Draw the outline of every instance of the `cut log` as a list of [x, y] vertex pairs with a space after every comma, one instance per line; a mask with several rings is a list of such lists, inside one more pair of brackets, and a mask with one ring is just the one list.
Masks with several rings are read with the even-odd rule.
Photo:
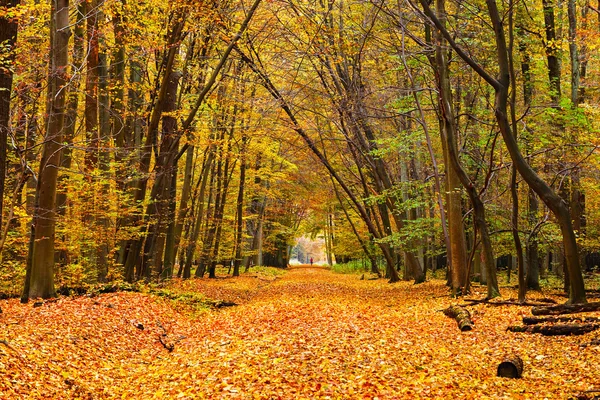
[[565, 323], [569, 323], [577, 321], [582, 322], [600, 322], [600, 318], [598, 317], [571, 316], [569, 317], [523, 317], [523, 323], [526, 325], [532, 325], [544, 323], [558, 323], [562, 322]]
[[463, 332], [472, 330], [473, 324], [469, 311], [462, 307], [457, 305], [453, 305], [455, 306], [451, 306], [444, 310], [444, 314], [449, 317], [454, 318], [457, 322], [459, 329]]
[[532, 308], [532, 314], [537, 316], [542, 315], [559, 315], [576, 313], [587, 312], [593, 312], [600, 311], [600, 302], [591, 302], [593, 303], [575, 304], [567, 304], [552, 306], [546, 306], [536, 307]]
[[523, 361], [519, 356], [515, 355], [510, 355], [503, 360], [498, 366], [497, 371], [497, 377], [514, 378], [521, 378], [523, 370]]
[[512, 332], [516, 332], [539, 333], [545, 336], [556, 336], [581, 335], [596, 330], [600, 328], [600, 324], [557, 324], [553, 325], [541, 325], [519, 326], [511, 326], [506, 329]]

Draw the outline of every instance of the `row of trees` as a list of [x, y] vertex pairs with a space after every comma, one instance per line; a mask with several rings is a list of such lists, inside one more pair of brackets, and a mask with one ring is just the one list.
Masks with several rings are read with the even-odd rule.
[[0, 24], [4, 70], [0, 103], [0, 143], [8, 143], [4, 197], [1, 248], [6, 277], [24, 276], [23, 298], [54, 296], [56, 277], [61, 285], [121, 278], [127, 280], [215, 275], [216, 265], [232, 262], [234, 275], [252, 263], [285, 266], [295, 235], [323, 233], [329, 261], [363, 257], [370, 261], [372, 272], [379, 273], [377, 259], [383, 258], [389, 280], [412, 279], [421, 283], [437, 254], [448, 252], [449, 282], [454, 294], [465, 293], [474, 274], [488, 286], [488, 298], [499, 294], [494, 257], [505, 254], [516, 254], [521, 301], [528, 287], [538, 288], [543, 259], [564, 260], [566, 286], [572, 302], [585, 302], [582, 255], [597, 248], [597, 176], [595, 88], [598, 63], [593, 52], [598, 29], [597, 10], [591, 4], [509, 1], [499, 4], [494, 0], [463, 2], [309, 1], [144, 2], [132, 4], [123, 0], [53, 1], [49, 4], [5, 2]]

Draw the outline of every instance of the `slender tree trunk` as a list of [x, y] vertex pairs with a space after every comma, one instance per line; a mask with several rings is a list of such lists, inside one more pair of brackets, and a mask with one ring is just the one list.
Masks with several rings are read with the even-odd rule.
[[[87, 46], [86, 63], [85, 100], [85, 124], [87, 148], [85, 154], [85, 165], [87, 174], [92, 174], [98, 163], [99, 140], [98, 119], [98, 87], [99, 71], [98, 73], [99, 59], [98, 16], [98, 0], [87, 0], [86, 18], [87, 22], [86, 35]], [[87, 180], [91, 181], [89, 175]]]
[[[96, 217], [99, 235], [95, 245], [95, 252], [97, 268], [97, 278], [99, 282], [105, 282], [108, 274], [108, 260], [109, 248], [111, 247], [109, 229], [110, 223], [110, 219], [101, 205], [109, 203], [110, 195], [110, 154], [109, 150], [110, 144], [110, 104], [108, 85], [108, 72], [106, 54], [100, 50], [98, 60], [98, 102], [99, 108], [98, 112], [99, 132], [99, 158], [100, 180], [98, 183], [96, 206]], [[104, 19], [104, 13], [98, 10], [99, 19]], [[103, 47], [103, 37], [99, 37], [99, 46]], [[104, 0], [100, 0], [99, 7], [101, 7]]]
[[[7, 140], [10, 129], [10, 103], [12, 91], [13, 75], [14, 49], [16, 44], [18, 24], [15, 20], [6, 16], [0, 17], [0, 42], [3, 46], [2, 51], [3, 61], [0, 70], [0, 227], [2, 227], [3, 217], [3, 202], [5, 187], [6, 168], [7, 162], [6, 156], [7, 150]], [[5, 13], [10, 13], [20, 2], [16, 0], [1, 0], [0, 5]], [[12, 222], [9, 220], [5, 222], [7, 226]]]
[[560, 61], [558, 56], [559, 46], [556, 36], [556, 29], [553, 0], [542, 0], [542, 4], [544, 16], [544, 20], [546, 35], [546, 40], [545, 47], [548, 66], [548, 73], [550, 88], [550, 95], [553, 107], [558, 107], [560, 102], [561, 92], [560, 65]]
[[236, 205], [235, 245], [234, 264], [233, 272], [233, 276], [239, 276], [240, 272], [240, 267], [242, 260], [243, 226], [243, 214], [244, 192], [246, 176], [246, 147], [248, 140], [248, 138], [244, 131], [242, 134], [242, 142], [240, 152], [240, 169], [239, 180], [238, 195]]
[[[539, 276], [540, 266], [536, 225], [539, 206], [539, 202], [536, 193], [530, 188], [528, 188], [528, 205], [527, 218], [530, 232], [527, 238], [525, 249], [525, 259], [527, 288], [535, 290], [539, 290]], [[521, 21], [526, 17], [522, 6], [518, 6], [518, 12], [517, 37], [519, 41], [518, 47], [521, 58], [521, 71], [523, 79], [523, 104], [526, 109], [530, 107], [533, 95], [533, 84], [531, 74], [531, 58], [527, 43], [527, 37]], [[528, 137], [526, 138], [525, 147], [528, 155], [530, 146]]]
[[[525, 269], [523, 251], [521, 239], [519, 235], [519, 202], [517, 180], [517, 171], [514, 165], [511, 168], [510, 190], [512, 202], [511, 225], [512, 234], [515, 246], [518, 274], [518, 301], [522, 303], [525, 302], [527, 288], [525, 278]], [[509, 6], [511, 9], [508, 16], [509, 26], [508, 25], [509, 33], [508, 58], [511, 90], [510, 103], [510, 114], [512, 127], [512, 131], [515, 141], [517, 140], [516, 94], [516, 75], [514, 65], [514, 8], [515, 6], [512, 0]]]
[[[174, 230], [173, 258], [176, 255], [179, 249], [184, 226], [186, 219], [189, 216], [190, 212], [188, 205], [191, 193], [195, 147], [190, 145], [186, 151], [186, 162], [184, 172], [184, 179], [176, 224]], [[179, 262], [180, 266], [183, 265], [184, 260], [179, 256]], [[171, 262], [174, 266], [175, 263], [174, 258]]]
[[191, 269], [198, 239], [200, 236], [200, 232], [203, 220], [205, 200], [205, 193], [209, 175], [213, 167], [214, 157], [214, 153], [211, 145], [211, 149], [207, 150], [208, 155], [203, 166], [199, 179], [200, 185], [199, 193], [197, 198], [198, 206], [191, 236], [188, 241], [186, 252], [184, 272], [183, 273], [183, 278], [187, 279], [191, 277]]

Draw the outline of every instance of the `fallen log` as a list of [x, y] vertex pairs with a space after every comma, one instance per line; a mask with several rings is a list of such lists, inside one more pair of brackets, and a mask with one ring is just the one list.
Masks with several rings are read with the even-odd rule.
[[450, 317], [455, 319], [459, 328], [462, 332], [472, 330], [473, 324], [469, 311], [462, 307], [457, 305], [449, 307], [443, 311], [446, 316]]
[[516, 378], [521, 378], [523, 370], [523, 361], [518, 355], [512, 355], [507, 357], [498, 365], [497, 372], [497, 377]]
[[516, 300], [498, 300], [494, 301], [489, 299], [464, 299], [464, 301], [468, 303], [461, 306], [469, 306], [475, 304], [486, 304], [496, 306], [510, 305], [519, 306], [547, 306], [548, 301], [545, 301], [549, 299], [540, 300], [540, 302], [534, 302], [530, 301], [520, 302]]
[[569, 323], [577, 321], [584, 322], [600, 322], [600, 317], [571, 316], [572, 317], [523, 317], [523, 323], [526, 325], [532, 325], [544, 323], [555, 323], [562, 322]]
[[596, 330], [600, 328], [600, 324], [556, 324], [554, 325], [540, 325], [518, 326], [509, 326], [507, 330], [513, 332], [539, 333], [545, 336], [556, 336], [581, 335]]
[[532, 314], [536, 316], [545, 315], [559, 315], [576, 313], [600, 311], [600, 302], [590, 302], [592, 303], [576, 304], [566, 304], [551, 306], [544, 306], [536, 307], [532, 308]]
[[230, 302], [222, 300], [215, 300], [211, 302], [211, 306], [215, 308], [220, 308], [237, 306], [237, 303], [233, 302]]

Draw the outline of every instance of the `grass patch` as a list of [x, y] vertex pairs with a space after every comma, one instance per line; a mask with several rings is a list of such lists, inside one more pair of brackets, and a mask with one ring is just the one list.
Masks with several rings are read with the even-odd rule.
[[331, 266], [332, 271], [342, 274], [361, 274], [365, 272], [370, 272], [370, 267], [367, 263], [363, 263], [363, 260], [353, 260], [349, 262], [341, 264], [335, 264]]
[[161, 289], [151, 289], [149, 293], [158, 297], [168, 300], [174, 309], [188, 313], [194, 314], [203, 312], [208, 310], [215, 305], [215, 301], [207, 298], [201, 293], [176, 290], [172, 288], [165, 288]]
[[272, 267], [256, 266], [255, 267], [251, 267], [249, 271], [247, 273], [243, 273], [242, 275], [247, 274], [247, 275], [252, 274], [257, 274], [270, 277], [278, 277], [282, 276], [286, 274], [286, 270], [284, 269]]

